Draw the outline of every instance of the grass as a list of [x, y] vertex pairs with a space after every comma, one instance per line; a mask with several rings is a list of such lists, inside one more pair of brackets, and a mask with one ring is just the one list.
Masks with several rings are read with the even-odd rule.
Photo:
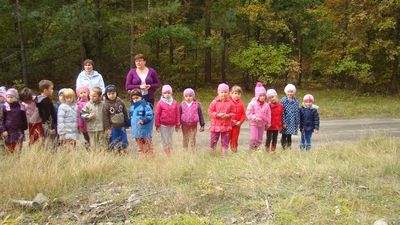
[[[161, 154], [154, 160], [141, 158], [118, 156], [110, 153], [88, 152], [81, 150], [71, 152], [59, 151], [54, 153], [35, 149], [26, 150], [21, 155], [0, 156], [0, 209], [7, 211], [8, 218], [0, 218], [0, 223], [12, 223], [18, 220], [33, 223], [78, 223], [72, 218], [65, 219], [59, 216], [66, 212], [82, 217], [91, 212], [85, 209], [95, 201], [104, 201], [112, 199], [117, 204], [122, 204], [131, 195], [142, 196], [140, 203], [125, 215], [132, 224], [229, 224], [233, 222], [240, 224], [369, 224], [380, 218], [385, 218], [388, 223], [398, 223], [400, 219], [400, 141], [394, 138], [377, 137], [350, 144], [321, 147], [309, 153], [294, 151], [280, 151], [274, 155], [257, 152], [242, 151], [224, 157], [204, 151], [194, 152], [178, 152], [169, 158]], [[21, 199], [32, 199], [40, 191], [51, 198], [50, 208], [39, 212], [34, 212], [16, 207], [8, 202], [8, 198]], [[100, 222], [114, 221], [118, 218], [110, 215]], [[272, 214], [267, 214], [266, 199], [271, 206]], [[63, 199], [63, 204], [59, 204], [53, 199]]]

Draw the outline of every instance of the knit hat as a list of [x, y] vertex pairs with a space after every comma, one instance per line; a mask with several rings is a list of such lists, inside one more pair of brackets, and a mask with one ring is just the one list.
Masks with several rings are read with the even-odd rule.
[[162, 93], [164, 93], [168, 92], [172, 93], [172, 87], [169, 85], [163, 85], [162, 89]]
[[183, 93], [185, 97], [187, 95], [195, 97], [195, 93], [193, 89], [189, 88], [185, 89]]
[[284, 92], [287, 94], [289, 90], [293, 90], [294, 93], [296, 93], [296, 87], [292, 84], [287, 84], [285, 88], [284, 87]]
[[303, 99], [303, 102], [314, 102], [314, 97], [310, 94], [306, 94]]
[[61, 88], [58, 92], [58, 96], [62, 95], [65, 89], [66, 88]]
[[259, 96], [262, 95], [266, 95], [266, 89], [264, 88], [262, 83], [261, 82], [257, 82], [255, 89], [255, 96], [258, 101]]
[[138, 96], [142, 97], [142, 93], [140, 89], [136, 88], [132, 90], [130, 96], [131, 99], [133, 96]]
[[218, 89], [218, 92], [229, 92], [229, 86], [227, 84], [223, 83], [219, 84], [217, 91]]
[[88, 87], [84, 86], [82, 86], [76, 89], [76, 94], [79, 98], [80, 93], [82, 90], [86, 91], [86, 92], [89, 96], [90, 91]]
[[267, 97], [273, 97], [278, 95], [275, 89], [268, 89], [267, 92]]
[[117, 92], [117, 87], [115, 85], [111, 84], [109, 86], [108, 84], [105, 88], [105, 94], [107, 94], [109, 92]]
[[7, 90], [6, 95], [10, 95], [15, 97], [15, 98], [19, 99], [19, 95], [17, 90], [15, 88], [11, 88]]
[[6, 88], [3, 86], [1, 86], [0, 89], [0, 96], [4, 97], [5, 99], [6, 95]]

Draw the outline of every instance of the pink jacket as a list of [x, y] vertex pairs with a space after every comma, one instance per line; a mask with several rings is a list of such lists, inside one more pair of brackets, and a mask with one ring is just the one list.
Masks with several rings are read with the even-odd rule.
[[83, 132], [87, 132], [87, 121], [81, 117], [81, 113], [83, 108], [86, 104], [89, 101], [85, 100], [81, 100], [83, 99], [79, 100], [77, 104], [78, 108], [78, 128], [83, 130], [81, 131]]
[[165, 102], [161, 100], [157, 103], [155, 111], [155, 124], [156, 128], [158, 128], [162, 125], [169, 126], [174, 126], [178, 128], [179, 128], [180, 124], [180, 114], [179, 107], [178, 103], [174, 100], [173, 101], [171, 105], [170, 105]]
[[[211, 119], [211, 123], [210, 130], [212, 132], [226, 132], [232, 130], [232, 118], [235, 116], [234, 111], [234, 104], [227, 98], [226, 100], [222, 101], [217, 96], [210, 104], [208, 109], [208, 113]], [[216, 116], [220, 113], [224, 113], [229, 115], [229, 117], [227, 118], [221, 118]]]
[[249, 104], [247, 108], [246, 113], [248, 119], [250, 123], [250, 125], [261, 127], [261, 126], [265, 126], [265, 128], [268, 128], [271, 124], [271, 113], [270, 109], [269, 104], [265, 102], [262, 104], [254, 98], [253, 98]]
[[231, 98], [231, 96], [227, 97], [231, 100], [234, 105], [234, 111], [235, 115], [233, 116], [232, 120], [235, 120], [240, 122], [240, 125], [238, 126], [241, 126], [243, 122], [244, 122], [246, 117], [245, 108], [243, 102], [239, 99], [236, 101]]

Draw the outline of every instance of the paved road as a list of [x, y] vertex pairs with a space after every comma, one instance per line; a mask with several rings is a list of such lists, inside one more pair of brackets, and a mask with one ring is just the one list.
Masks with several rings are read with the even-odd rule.
[[[345, 142], [357, 141], [365, 137], [376, 135], [385, 135], [397, 137], [400, 137], [400, 119], [356, 119], [352, 120], [329, 120], [321, 121], [319, 134], [313, 134], [313, 145], [323, 145], [335, 142], [340, 142], [347, 141]], [[249, 141], [249, 126], [247, 121], [242, 126], [241, 133], [239, 139], [239, 149], [247, 149]], [[197, 145], [201, 147], [208, 147], [210, 133], [206, 131], [201, 133], [198, 132], [197, 141]], [[181, 147], [182, 134], [180, 132], [174, 134], [174, 145], [177, 149]], [[160, 134], [155, 134], [153, 140], [156, 148], [161, 150], [160, 138]], [[294, 146], [298, 145], [300, 137], [298, 134], [297, 136], [293, 136], [292, 141]], [[265, 143], [265, 135], [263, 141]]]

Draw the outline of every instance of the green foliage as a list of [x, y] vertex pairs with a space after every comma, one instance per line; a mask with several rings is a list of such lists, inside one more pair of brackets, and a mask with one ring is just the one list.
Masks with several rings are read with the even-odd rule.
[[280, 45], [277, 47], [270, 45], [260, 45], [254, 42], [251, 42], [248, 48], [238, 52], [230, 58], [231, 62], [243, 70], [248, 71], [250, 75], [263, 82], [264, 83], [270, 83], [280, 76], [284, 73], [289, 62], [288, 54], [291, 52], [290, 48], [285, 45]]

